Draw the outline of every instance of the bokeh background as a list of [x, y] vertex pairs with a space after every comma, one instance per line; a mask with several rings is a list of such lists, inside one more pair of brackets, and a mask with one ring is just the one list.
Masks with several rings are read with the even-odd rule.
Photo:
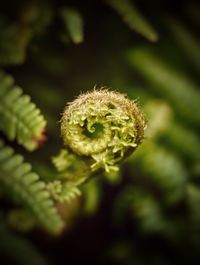
[[[118, 174], [103, 174], [84, 185], [82, 189], [83, 194], [69, 202], [57, 206], [62, 216], [66, 221], [66, 229], [60, 236], [54, 237], [40, 230], [25, 231], [10, 218], [14, 205], [1, 196], [0, 253], [2, 264], [48, 264], [52, 265], [73, 264], [108, 264], [139, 265], [198, 264], [200, 260], [200, 143], [199, 135], [200, 121], [200, 42], [199, 38], [200, 20], [200, 1], [157, 0], [147, 1], [108, 0], [96, 1], [9, 1], [0, 3], [0, 64], [2, 69], [13, 76], [16, 84], [23, 88], [24, 93], [28, 94], [41, 110], [47, 121], [46, 135], [48, 140], [35, 152], [29, 153], [15, 143], [8, 143], [19, 152], [32, 164], [35, 171], [45, 180], [52, 176], [53, 168], [51, 158], [64, 146], [60, 134], [59, 122], [64, 106], [82, 92], [102, 87], [107, 87], [126, 94], [140, 105], [144, 112], [148, 123], [145, 140], [135, 153], [123, 163]], [[5, 136], [0, 136], [6, 141]]]

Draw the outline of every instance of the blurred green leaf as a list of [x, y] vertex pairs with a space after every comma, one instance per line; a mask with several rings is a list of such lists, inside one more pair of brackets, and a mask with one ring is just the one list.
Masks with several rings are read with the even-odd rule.
[[173, 18], [169, 18], [167, 21], [167, 22], [172, 33], [178, 45], [183, 51], [188, 58], [189, 61], [194, 65], [194, 69], [200, 72], [200, 44], [197, 39], [191, 31], [192, 30], [189, 31], [185, 25], [184, 25], [177, 20]]
[[140, 12], [137, 8], [133, 1], [127, 0], [105, 0], [105, 2], [109, 4], [113, 9], [117, 11], [124, 21], [130, 28], [131, 29], [137, 32], [146, 38], [150, 41], [154, 42], [158, 40], [158, 35], [154, 28], [151, 25], [146, 19]]
[[186, 76], [176, 69], [176, 70], [169, 66], [167, 64], [159, 55], [154, 53], [150, 50], [145, 48], [139, 47], [141, 48], [134, 48], [127, 53], [127, 58], [130, 63], [151, 86], [152, 91], [163, 98], [168, 100], [172, 105], [177, 112], [179, 116], [186, 120], [188, 124], [192, 124], [198, 127], [200, 126], [200, 103], [200, 93], [197, 85], [190, 78]]
[[83, 26], [83, 20], [80, 13], [75, 9], [73, 8], [65, 8], [63, 7], [60, 11], [60, 15], [62, 19], [66, 29], [68, 32], [73, 42], [76, 44], [82, 43], [84, 39]]

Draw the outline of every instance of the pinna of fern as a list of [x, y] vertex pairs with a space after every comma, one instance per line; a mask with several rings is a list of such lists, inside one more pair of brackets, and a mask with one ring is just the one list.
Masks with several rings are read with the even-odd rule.
[[40, 226], [51, 233], [59, 233], [63, 226], [63, 222], [58, 214], [53, 202], [47, 189], [45, 183], [39, 180], [39, 176], [31, 170], [31, 164], [23, 162], [23, 158], [21, 155], [15, 154], [13, 149], [7, 146], [6, 147], [2, 141], [0, 143], [0, 185], [2, 188], [3, 194], [10, 199], [11, 199], [16, 203], [21, 205], [27, 209], [31, 213], [33, 217]]
[[15, 140], [20, 144], [24, 146], [27, 150], [32, 151], [36, 149], [39, 145], [40, 141], [44, 139], [43, 133], [46, 125], [46, 121], [40, 111], [35, 104], [31, 102], [30, 96], [24, 94], [21, 88], [15, 85], [14, 86], [14, 81], [11, 75], [8, 75], [1, 71], [0, 74], [0, 130], [4, 132], [10, 141]]
[[[58, 214], [53, 201], [47, 189], [45, 184], [36, 173], [32, 172], [30, 164], [24, 162], [23, 155], [15, 154], [13, 149], [5, 145], [3, 141], [0, 141], [0, 184], [1, 192], [9, 199], [25, 208], [31, 215], [35, 223], [51, 233], [59, 233], [63, 227], [63, 223], [60, 216]], [[46, 122], [36, 105], [30, 101], [30, 97], [23, 94], [22, 89], [14, 85], [13, 79], [10, 75], [6, 75], [4, 72], [0, 72], [0, 98], [1, 102], [0, 107], [0, 128], [5, 134], [9, 140], [15, 140], [20, 144], [24, 146], [27, 150], [32, 151], [39, 146], [39, 141], [43, 139], [43, 132]]]

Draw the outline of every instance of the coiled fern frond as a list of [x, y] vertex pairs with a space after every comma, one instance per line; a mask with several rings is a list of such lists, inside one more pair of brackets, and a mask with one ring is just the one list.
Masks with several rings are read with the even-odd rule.
[[145, 126], [145, 121], [142, 113], [135, 102], [131, 101], [122, 94], [105, 89], [101, 89], [81, 95], [75, 100], [67, 106], [63, 114], [61, 122], [61, 131], [65, 144], [71, 148], [76, 154], [87, 157], [93, 160], [91, 167], [93, 171], [103, 167], [108, 172], [111, 170], [118, 170], [116, 164], [120, 161], [127, 155], [134, 151], [141, 142], [143, 138]]
[[27, 149], [31, 151], [37, 148], [40, 141], [43, 140], [43, 132], [46, 125], [46, 122], [44, 118], [40, 113], [40, 111], [35, 104], [30, 101], [30, 96], [24, 95], [22, 89], [19, 87], [14, 85], [14, 81], [12, 77], [1, 72], [0, 73], [0, 129], [5, 133], [9, 140], [13, 140], [16, 139], [18, 143], [22, 145]]
[[45, 183], [39, 180], [39, 176], [35, 173], [31, 171], [31, 165], [27, 163], [23, 162], [23, 158], [21, 155], [15, 154], [12, 148], [5, 146], [1, 140], [0, 145], [0, 184], [4, 193], [15, 202], [20, 203], [28, 209], [43, 228], [52, 233], [59, 233], [63, 225], [63, 224], [56, 210], [50, 197], [50, 193], [46, 189]]

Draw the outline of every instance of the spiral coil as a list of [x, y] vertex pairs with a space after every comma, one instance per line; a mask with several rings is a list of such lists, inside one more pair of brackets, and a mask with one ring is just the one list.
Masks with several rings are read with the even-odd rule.
[[144, 117], [141, 111], [138, 107], [136, 103], [128, 99], [125, 95], [105, 89], [101, 89], [86, 93], [81, 95], [66, 107], [62, 116], [61, 123], [61, 133], [65, 144], [71, 148], [76, 154], [84, 156], [90, 157], [95, 161], [91, 167], [94, 170], [104, 167], [107, 172], [111, 170], [117, 170], [118, 168], [116, 164], [135, 149], [140, 143], [143, 138], [145, 126], [145, 122]]

